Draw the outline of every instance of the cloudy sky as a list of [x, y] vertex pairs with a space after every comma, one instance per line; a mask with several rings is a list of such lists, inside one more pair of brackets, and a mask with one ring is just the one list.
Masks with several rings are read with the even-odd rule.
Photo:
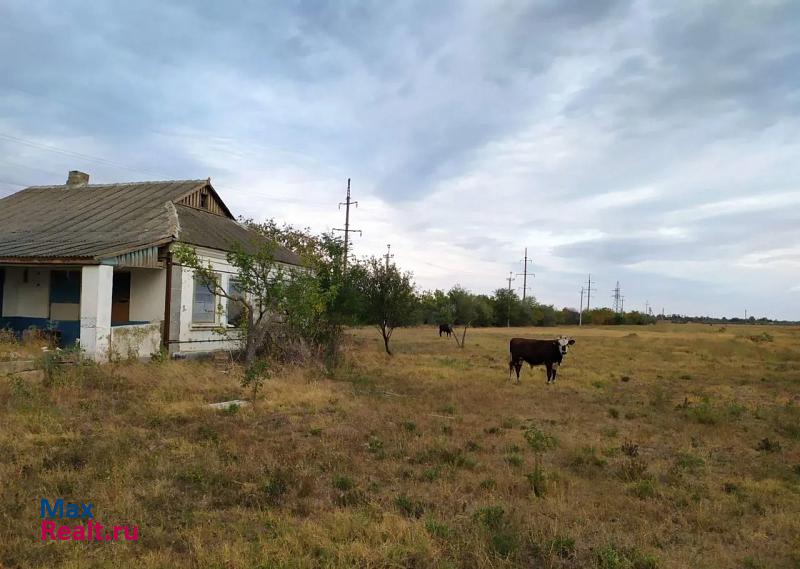
[[337, 209], [350, 176], [359, 206], [352, 214], [357, 255], [382, 254], [390, 242], [398, 264], [413, 271], [421, 288], [462, 286], [484, 293], [505, 285], [509, 272], [519, 273], [525, 246], [533, 260], [532, 293], [543, 302], [576, 307], [589, 272], [597, 287], [592, 304], [611, 304], [611, 290], [619, 280], [627, 309], [643, 309], [646, 301], [657, 311], [800, 318], [800, 3], [792, 0], [685, 2], [593, 0], [487, 1], [266, 2], [3, 0], [0, 8], [0, 197], [34, 184], [63, 183], [70, 168], [89, 172], [95, 182], [208, 177], [235, 213], [260, 219], [271, 217], [320, 230], [343, 226], [343, 213]]

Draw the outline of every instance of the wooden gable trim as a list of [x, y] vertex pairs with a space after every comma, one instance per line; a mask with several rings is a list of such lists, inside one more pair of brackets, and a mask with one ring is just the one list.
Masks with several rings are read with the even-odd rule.
[[232, 214], [208, 181], [204, 186], [194, 189], [175, 200], [174, 203], [181, 205], [185, 205], [196, 209], [229, 218], [234, 219]]

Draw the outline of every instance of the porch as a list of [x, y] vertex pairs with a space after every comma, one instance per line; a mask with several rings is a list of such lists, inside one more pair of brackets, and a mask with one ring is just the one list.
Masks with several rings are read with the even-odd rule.
[[0, 328], [9, 328], [20, 336], [30, 328], [47, 331], [55, 337], [61, 347], [69, 347], [78, 342], [88, 357], [100, 361], [106, 361], [112, 353], [126, 357], [146, 357], [160, 349], [165, 302], [166, 270], [159, 268], [120, 267], [108, 265], [69, 266], [40, 264], [36, 265], [0, 265]]

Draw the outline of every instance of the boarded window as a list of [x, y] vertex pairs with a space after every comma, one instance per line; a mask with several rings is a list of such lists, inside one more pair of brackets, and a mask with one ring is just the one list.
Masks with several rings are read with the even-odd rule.
[[[234, 326], [240, 326], [244, 310], [243, 304], [237, 300], [228, 299], [227, 304], [227, 320], [229, 325]], [[241, 291], [240, 284], [237, 280], [231, 279], [229, 282], [228, 294], [235, 297], [238, 296], [243, 296], [243, 292]]]
[[195, 323], [214, 323], [216, 320], [216, 295], [203, 280], [196, 276], [194, 277], [194, 291], [192, 313], [192, 321]]

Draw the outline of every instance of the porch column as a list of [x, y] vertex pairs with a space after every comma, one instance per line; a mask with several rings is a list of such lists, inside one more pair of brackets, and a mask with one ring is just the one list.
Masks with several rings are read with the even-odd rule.
[[80, 346], [88, 357], [100, 362], [107, 361], [108, 357], [111, 331], [111, 316], [113, 273], [113, 267], [106, 265], [96, 265], [82, 267], [81, 284], [80, 315]]

